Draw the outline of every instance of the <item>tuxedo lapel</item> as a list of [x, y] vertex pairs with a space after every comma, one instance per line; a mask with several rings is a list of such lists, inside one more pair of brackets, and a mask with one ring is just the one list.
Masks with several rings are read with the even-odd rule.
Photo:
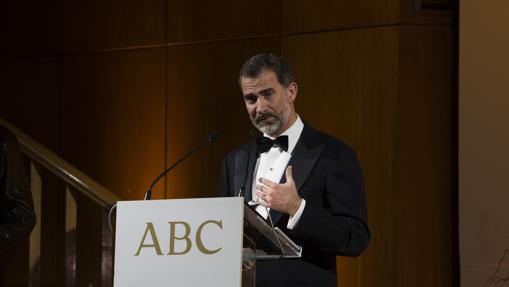
[[306, 136], [310, 136], [307, 132], [305, 135], [306, 128], [305, 128], [302, 136], [299, 141], [295, 147], [288, 165], [292, 165], [292, 172], [293, 178], [295, 182], [297, 190], [300, 191], [301, 187], [311, 172], [323, 149], [323, 144], [312, 146], [309, 145]]

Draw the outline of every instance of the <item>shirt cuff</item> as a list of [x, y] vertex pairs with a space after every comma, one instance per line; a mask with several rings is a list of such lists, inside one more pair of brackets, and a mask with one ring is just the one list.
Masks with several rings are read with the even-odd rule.
[[306, 204], [306, 203], [305, 199], [302, 199], [301, 202], [300, 206], [296, 213], [292, 216], [290, 214], [289, 220], [287, 226], [288, 229], [293, 229], [298, 223], [300, 219]]

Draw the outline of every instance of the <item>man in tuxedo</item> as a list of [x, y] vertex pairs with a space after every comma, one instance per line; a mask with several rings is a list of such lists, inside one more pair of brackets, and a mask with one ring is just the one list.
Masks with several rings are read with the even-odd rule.
[[223, 161], [221, 169], [220, 192], [222, 196], [236, 196], [243, 193], [247, 201], [253, 200], [262, 204], [255, 209], [264, 217], [271, 216], [274, 223], [295, 242], [303, 247], [302, 258], [261, 261], [256, 262], [257, 286], [336, 286], [336, 255], [357, 256], [361, 254], [370, 240], [370, 233], [367, 224], [367, 215], [362, 173], [355, 154], [349, 146], [339, 140], [318, 131], [302, 121], [295, 109], [294, 103], [296, 99], [298, 88], [294, 80], [288, 64], [284, 58], [271, 54], [258, 54], [247, 60], [241, 68], [239, 80], [246, 108], [252, 123], [263, 135], [228, 154]]

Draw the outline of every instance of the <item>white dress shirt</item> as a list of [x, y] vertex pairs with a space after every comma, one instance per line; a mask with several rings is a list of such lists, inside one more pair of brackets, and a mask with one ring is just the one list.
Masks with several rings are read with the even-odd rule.
[[[256, 193], [256, 186], [261, 183], [257, 182], [260, 178], [264, 178], [276, 183], [279, 183], [286, 170], [287, 165], [291, 158], [293, 150], [303, 130], [304, 124], [298, 115], [297, 119], [293, 125], [280, 135], [288, 135], [288, 151], [284, 151], [278, 147], [273, 147], [268, 151], [260, 154], [259, 158], [257, 160], [254, 172], [255, 176], [252, 183], [252, 201], [258, 201], [258, 197]], [[293, 216], [290, 215], [287, 227], [289, 229], [293, 229], [297, 224], [302, 214], [306, 203], [304, 199], [302, 199], [299, 209]], [[269, 209], [259, 204], [255, 210], [266, 219], [268, 215]], [[263, 135], [266, 137], [273, 138], [266, 134]]]

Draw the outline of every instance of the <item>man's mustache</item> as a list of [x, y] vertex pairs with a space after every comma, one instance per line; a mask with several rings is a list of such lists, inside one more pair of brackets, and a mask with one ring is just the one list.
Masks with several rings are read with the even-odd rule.
[[265, 112], [267, 113], [257, 114], [256, 113], [255, 122], [258, 123], [263, 120], [264, 120], [269, 117], [273, 117], [276, 118], [278, 117], [274, 114], [270, 112]]

